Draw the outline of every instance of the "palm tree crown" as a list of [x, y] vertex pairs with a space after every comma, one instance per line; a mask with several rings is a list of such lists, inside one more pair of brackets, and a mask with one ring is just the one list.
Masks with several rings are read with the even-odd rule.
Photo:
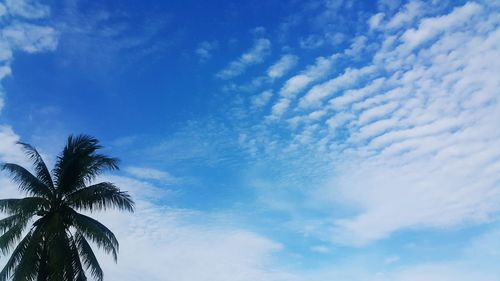
[[96, 220], [77, 211], [105, 210], [109, 208], [130, 211], [134, 211], [134, 203], [129, 195], [109, 182], [93, 183], [97, 176], [106, 170], [118, 169], [118, 160], [96, 152], [101, 148], [97, 139], [84, 135], [69, 137], [62, 153], [58, 156], [54, 169], [50, 172], [37, 150], [28, 144], [20, 143], [33, 163], [33, 174], [22, 166], [10, 163], [1, 164], [0, 169], [8, 172], [19, 185], [19, 189], [29, 196], [21, 199], [0, 199], [0, 212], [6, 213], [7, 217], [0, 220], [0, 253], [5, 255], [13, 251], [0, 274], [0, 281], [11, 279], [15, 281], [82, 281], [87, 280], [85, 273], [90, 273], [96, 280], [103, 281], [103, 272], [89, 243], [91, 241], [113, 257], [116, 261], [119, 244], [113, 232]]

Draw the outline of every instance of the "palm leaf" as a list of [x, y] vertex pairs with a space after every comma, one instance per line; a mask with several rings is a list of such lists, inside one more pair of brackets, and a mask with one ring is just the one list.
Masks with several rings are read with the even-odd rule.
[[125, 210], [133, 212], [134, 208], [134, 203], [129, 195], [125, 192], [123, 192], [113, 184], [108, 182], [104, 182], [83, 188], [72, 193], [65, 198], [68, 205], [78, 209], [88, 210], [93, 211], [94, 209], [101, 210], [109, 208], [116, 208], [121, 210]]
[[115, 261], [117, 260], [117, 253], [119, 249], [119, 244], [114, 234], [105, 226], [96, 220], [87, 216], [74, 212], [72, 216], [73, 220], [73, 226], [87, 239], [97, 244], [98, 247], [103, 249], [106, 253], [111, 253]]
[[80, 255], [79, 250], [78, 252], [78, 247], [75, 240], [73, 239], [72, 238], [71, 249], [72, 253], [73, 265], [75, 273], [75, 281], [86, 281], [87, 279], [86, 275], [81, 262]]
[[6, 264], [0, 273], [0, 281], [7, 281], [10, 277], [18, 263], [20, 261], [24, 254], [29, 244], [32, 237], [32, 231], [30, 231], [20, 242], [14, 250]]
[[70, 136], [62, 153], [59, 157], [53, 172], [55, 178], [56, 184], [63, 194], [67, 194], [84, 187], [86, 183], [90, 183], [99, 174], [105, 170], [114, 169], [118, 169], [118, 159], [108, 157], [104, 155], [96, 154], [95, 151], [103, 147], [99, 145], [99, 140], [85, 135], [81, 135], [76, 137]]
[[51, 198], [52, 192], [49, 187], [32, 174], [26, 169], [19, 165], [10, 163], [6, 163], [1, 165], [1, 170], [7, 171], [12, 177], [13, 181], [19, 183], [19, 189], [33, 196], [38, 196], [46, 198]]
[[27, 222], [29, 219], [29, 217], [27, 217], [21, 214], [15, 214], [0, 220], [0, 233], [3, 233], [11, 228], [15, 225], [19, 223], [27, 223]]
[[7, 254], [14, 245], [16, 241], [17, 241], [22, 237], [22, 233], [26, 226], [26, 222], [21, 222], [14, 225], [1, 236], [0, 237], [0, 250], [3, 254]]
[[36, 149], [32, 146], [26, 143], [19, 142], [20, 145], [22, 145], [27, 155], [33, 162], [37, 178], [44, 184], [48, 187], [53, 190], [55, 188], [54, 187], [51, 175], [45, 163], [40, 155]]
[[32, 237], [29, 242], [29, 243], [24, 252], [22, 257], [19, 261], [15, 269], [12, 277], [12, 281], [19, 281], [34, 280], [37, 276], [40, 263], [40, 258], [43, 245], [41, 237], [38, 231], [35, 230]]
[[25, 216], [31, 216], [39, 211], [44, 210], [48, 210], [50, 207], [50, 201], [44, 198], [40, 197], [25, 197], [27, 198], [15, 199], [0, 199], [0, 212], [4, 212], [8, 214], [21, 214]]
[[92, 276], [99, 281], [103, 281], [103, 272], [93, 251], [87, 240], [85, 238], [80, 232], [75, 232], [75, 241], [77, 245], [84, 264], [87, 270], [89, 270]]

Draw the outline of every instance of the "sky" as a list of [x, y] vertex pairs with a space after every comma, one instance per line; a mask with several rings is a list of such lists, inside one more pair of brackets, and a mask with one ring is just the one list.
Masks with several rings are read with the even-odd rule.
[[[137, 206], [135, 214], [112, 212], [92, 214], [116, 233], [121, 245], [118, 264], [101, 252], [99, 256], [107, 281], [216, 281], [315, 281], [334, 280], [359, 281], [500, 281], [500, 2], [496, 0], [456, 1], [385, 0], [371, 1], [336, 0], [200, 1], [80, 1], [0, 0], [0, 161], [30, 165], [17, 143], [21, 140], [37, 147], [51, 166], [69, 134], [89, 134], [101, 140], [105, 153], [120, 158], [120, 170], [101, 177], [133, 195]], [[0, 198], [19, 197], [15, 186], [4, 173], [0, 178]]]

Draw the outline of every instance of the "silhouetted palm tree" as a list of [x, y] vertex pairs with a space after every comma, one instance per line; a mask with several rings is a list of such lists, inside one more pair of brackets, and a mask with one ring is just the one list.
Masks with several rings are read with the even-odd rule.
[[5, 281], [10, 278], [14, 281], [36, 280], [41, 281], [80, 281], [87, 280], [85, 273], [89, 272], [96, 280], [103, 280], [103, 272], [90, 246], [89, 241], [113, 256], [116, 262], [119, 244], [113, 233], [98, 221], [76, 211], [92, 211], [113, 208], [130, 211], [134, 211], [134, 203], [128, 194], [109, 182], [93, 183], [96, 177], [104, 171], [117, 169], [117, 159], [96, 153], [101, 147], [97, 139], [84, 135], [74, 137], [70, 136], [62, 152], [58, 157], [54, 169], [50, 172], [37, 150], [28, 144], [21, 143], [32, 162], [34, 175], [20, 165], [10, 163], [2, 164], [1, 169], [9, 172], [15, 182], [19, 183], [19, 189], [30, 196], [20, 199], [0, 199], [0, 210], [9, 216], [0, 221], [0, 250], [4, 256], [13, 250], [0, 275], [0, 281]]

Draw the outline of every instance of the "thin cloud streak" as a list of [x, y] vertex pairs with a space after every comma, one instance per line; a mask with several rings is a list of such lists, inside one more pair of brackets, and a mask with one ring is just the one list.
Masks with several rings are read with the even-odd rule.
[[225, 80], [233, 78], [242, 74], [249, 66], [260, 63], [269, 55], [271, 47], [271, 41], [265, 38], [262, 38], [255, 41], [254, 46], [249, 50], [243, 54], [236, 60], [232, 61], [228, 66], [216, 74], [217, 77]]

